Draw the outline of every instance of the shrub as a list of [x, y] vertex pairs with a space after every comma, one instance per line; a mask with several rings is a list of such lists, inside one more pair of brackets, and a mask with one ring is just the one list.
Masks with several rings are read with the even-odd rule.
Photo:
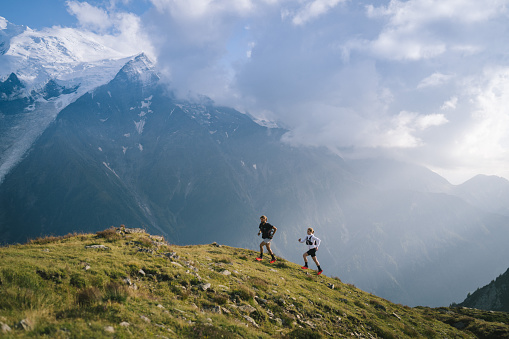
[[117, 240], [121, 238], [122, 237], [118, 234], [117, 233], [115, 227], [111, 227], [111, 228], [101, 231], [96, 232], [97, 237], [99, 238], [103, 238], [111, 241], [112, 240]]
[[279, 259], [277, 262], [276, 260], [275, 267], [281, 269], [289, 268], [289, 266], [285, 263], [287, 262], [279, 261], [283, 259]]
[[141, 267], [138, 263], [133, 262], [129, 262], [127, 265], [128, 267], [128, 271], [129, 275], [133, 276], [137, 275]]
[[237, 296], [241, 299], [245, 301], [248, 301], [254, 298], [255, 294], [254, 291], [253, 291], [246, 286], [242, 285], [239, 285], [236, 289], [232, 290], [230, 294], [233, 296]]
[[250, 284], [262, 290], [267, 290], [268, 286], [269, 288], [269, 283], [265, 280], [261, 278], [255, 277], [250, 277], [249, 280]]
[[406, 324], [405, 323], [403, 330], [404, 333], [410, 337], [418, 337], [419, 335], [419, 333], [412, 327]]
[[153, 246], [153, 241], [148, 238], [142, 238], [138, 240], [140, 241], [136, 241], [136, 244], [142, 247], [149, 248]]
[[129, 294], [129, 292], [126, 286], [116, 282], [111, 282], [106, 285], [105, 290], [105, 294], [104, 299], [122, 303], [126, 301]]
[[313, 330], [307, 329], [298, 328], [288, 333], [285, 337], [285, 338], [292, 339], [319, 339], [324, 337], [318, 332]]
[[62, 279], [66, 277], [66, 273], [60, 270], [54, 269], [38, 269], [36, 272], [39, 276], [45, 280], [54, 281], [52, 282], [58, 283], [62, 283]]
[[79, 274], [75, 273], [74, 272], [71, 276], [70, 280], [70, 284], [78, 288], [82, 288], [86, 287], [86, 281], [84, 277]]
[[214, 302], [218, 305], [223, 305], [227, 303], [228, 299], [228, 297], [224, 295], [220, 294], [215, 294], [213, 298]]
[[102, 296], [100, 289], [94, 286], [93, 287], [89, 287], [82, 290], [78, 292], [77, 297], [77, 303], [81, 306], [90, 306], [97, 302], [101, 300]]
[[227, 257], [223, 257], [219, 259], [216, 259], [213, 261], [227, 264], [231, 263], [231, 259]]
[[268, 317], [266, 313], [258, 310], [257, 310], [253, 312], [249, 315], [259, 324], [261, 324], [267, 321]]

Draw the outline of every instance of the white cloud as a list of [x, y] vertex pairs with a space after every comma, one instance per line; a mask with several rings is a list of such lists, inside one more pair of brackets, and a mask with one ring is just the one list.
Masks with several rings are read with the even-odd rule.
[[152, 43], [145, 31], [140, 17], [134, 14], [115, 10], [115, 1], [112, 2], [109, 10], [93, 6], [86, 2], [70, 1], [66, 2], [69, 13], [76, 16], [81, 30], [94, 35], [96, 39], [104, 45], [121, 53], [122, 55], [129, 56], [144, 52], [155, 60], [156, 57]]
[[[489, 0], [485, 1], [469, 0], [451, 0], [447, 1], [433, 0], [415, 0], [405, 1], [391, 0], [387, 6], [375, 7], [371, 5], [366, 6], [368, 16], [375, 19], [387, 19], [387, 25], [380, 33], [377, 39], [368, 43], [368, 48], [376, 55], [384, 58], [398, 60], [416, 60], [433, 58], [444, 54], [448, 48], [458, 48], [449, 44], [451, 36], [455, 36], [462, 26], [482, 23], [507, 12], [506, 7], [508, 2], [504, 0]], [[469, 50], [478, 50], [478, 46], [469, 46]]]
[[498, 161], [508, 159], [509, 147], [509, 136], [507, 132], [509, 128], [509, 67], [505, 67], [486, 70], [481, 79], [481, 85], [472, 89], [471, 99], [474, 109], [471, 114], [471, 119], [468, 128], [461, 137], [457, 151], [460, 154], [465, 154], [469, 155], [468, 159], [475, 161], [480, 160], [493, 159]]
[[315, 0], [307, 3], [304, 7], [300, 8], [298, 12], [294, 15], [292, 20], [293, 24], [298, 25], [302, 25], [309, 21], [314, 19], [324, 14], [336, 6], [341, 2], [346, 0]]
[[424, 79], [418, 84], [417, 88], [419, 89], [429, 87], [434, 87], [439, 86], [443, 84], [449, 80], [453, 76], [444, 74], [437, 72], [436, 72]]
[[95, 31], [103, 32], [109, 29], [112, 24], [110, 20], [109, 16], [106, 11], [97, 7], [91, 6], [88, 2], [68, 1], [66, 3], [70, 14], [75, 15], [80, 25], [87, 29]]
[[440, 108], [442, 110], [452, 109], [456, 109], [458, 100], [458, 97], [454, 96], [445, 102], [444, 103]]
[[222, 15], [225, 13], [245, 14], [249, 12], [255, 7], [251, 0], [182, 0], [151, 0], [151, 1], [159, 12], [164, 13], [170, 13], [176, 20], [195, 20], [206, 17], [211, 17], [217, 15]]

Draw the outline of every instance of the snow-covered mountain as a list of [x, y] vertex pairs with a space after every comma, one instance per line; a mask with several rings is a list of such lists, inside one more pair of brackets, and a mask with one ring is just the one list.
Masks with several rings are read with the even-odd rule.
[[[55, 118], [62, 109], [85, 93], [110, 81], [132, 56], [125, 55], [98, 42], [93, 34], [88, 34], [69, 28], [54, 27], [36, 31], [24, 26], [15, 25], [0, 16], [0, 97], [4, 103], [0, 107], [0, 159], [0, 183], [9, 171], [23, 156], [35, 140]], [[13, 96], [11, 85], [18, 85]], [[11, 104], [16, 100], [16, 105]]]

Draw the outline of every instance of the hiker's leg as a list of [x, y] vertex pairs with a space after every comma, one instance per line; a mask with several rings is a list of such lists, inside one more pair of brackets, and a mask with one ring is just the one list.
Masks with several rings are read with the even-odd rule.
[[304, 262], [307, 264], [308, 262], [307, 258], [308, 254], [306, 251], [303, 255]]
[[270, 244], [271, 243], [267, 243], [266, 246], [268, 252], [273, 258], [274, 256], [274, 255], [271, 249]]
[[317, 266], [318, 267], [320, 267], [320, 265], [316, 256], [312, 257], [313, 260]]
[[263, 247], [265, 244], [266, 243], [262, 241], [260, 244], [260, 257], [264, 256], [263, 255]]

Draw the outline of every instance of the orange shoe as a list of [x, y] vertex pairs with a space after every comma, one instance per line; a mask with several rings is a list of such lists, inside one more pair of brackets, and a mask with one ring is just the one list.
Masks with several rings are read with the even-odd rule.
[[277, 260], [275, 258], [270, 261], [271, 264], [275, 262]]
[[300, 268], [304, 269], [308, 269], [308, 267], [307, 266], [303, 266]]
[[258, 261], [262, 261], [263, 259], [259, 257], [257, 257], [256, 260]]
[[324, 270], [320, 270], [317, 274], [318, 275], [320, 275], [323, 271]]

